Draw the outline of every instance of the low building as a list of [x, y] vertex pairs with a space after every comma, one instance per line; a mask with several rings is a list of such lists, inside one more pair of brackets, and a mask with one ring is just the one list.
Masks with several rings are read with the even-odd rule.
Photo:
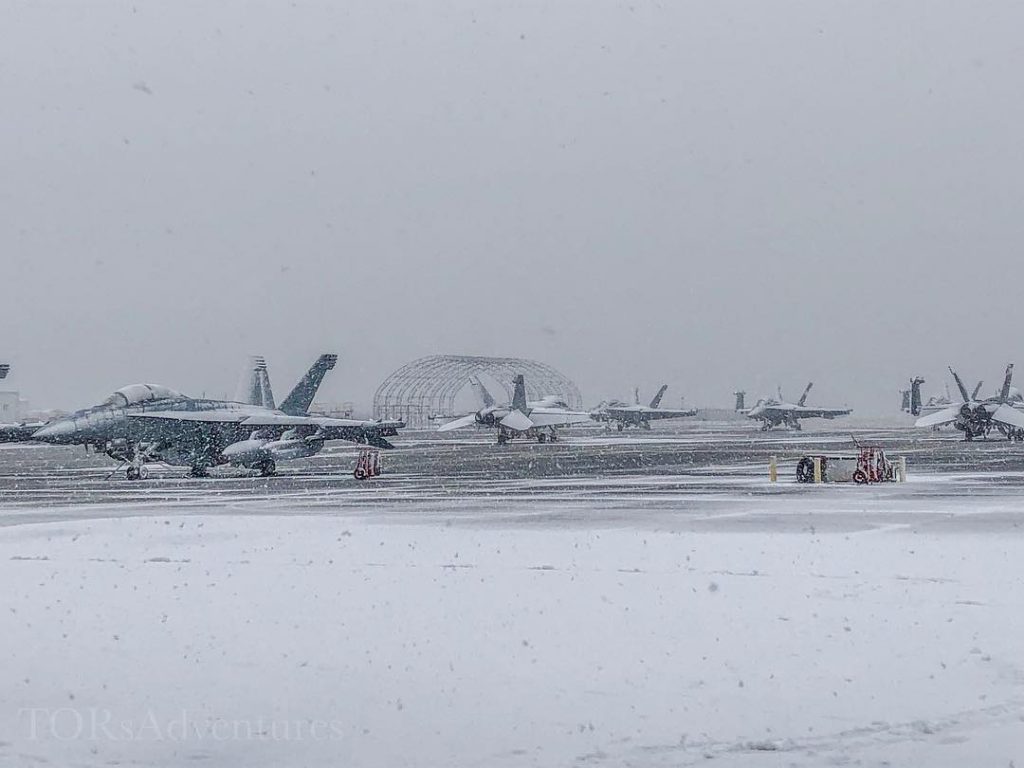
[[21, 399], [19, 392], [15, 391], [0, 391], [0, 423], [12, 423], [23, 421], [27, 416], [29, 409], [29, 403], [25, 400]]

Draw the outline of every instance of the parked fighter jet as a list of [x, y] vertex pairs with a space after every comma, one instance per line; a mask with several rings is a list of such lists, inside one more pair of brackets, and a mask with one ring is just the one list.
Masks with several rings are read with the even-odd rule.
[[536, 402], [527, 402], [524, 377], [517, 374], [514, 383], [514, 395], [511, 405], [497, 405], [479, 379], [471, 378], [471, 382], [484, 406], [478, 411], [441, 425], [437, 431], [445, 432], [473, 425], [485, 426], [498, 429], [498, 445], [504, 444], [517, 437], [535, 438], [539, 443], [558, 440], [556, 427], [589, 422], [591, 414], [570, 410], [567, 404], [556, 397], [548, 397]]
[[935, 427], [950, 423], [964, 434], [964, 439], [969, 441], [979, 437], [986, 437], [994, 427], [1010, 440], [1024, 440], [1024, 414], [1014, 408], [1015, 394], [1019, 396], [1011, 386], [1013, 370], [1013, 364], [1009, 363], [1006, 369], [1002, 388], [996, 396], [980, 401], [976, 399], [981, 383], [970, 396], [959, 376], [953, 369], [949, 369], [962, 396], [962, 403], [956, 403], [921, 417], [914, 424], [918, 427]]
[[665, 384], [659, 390], [648, 406], [644, 406], [640, 404], [638, 388], [634, 392], [634, 404], [629, 404], [620, 400], [611, 400], [600, 403], [590, 414], [592, 419], [610, 425], [614, 423], [619, 431], [623, 431], [625, 427], [636, 427], [649, 430], [651, 420], [671, 419], [694, 416], [697, 410], [667, 409], [660, 409], [660, 402], [669, 385]]
[[796, 430], [801, 430], [799, 420], [807, 418], [820, 418], [831, 419], [852, 413], [852, 409], [846, 408], [822, 408], [805, 405], [808, 394], [814, 384], [810, 382], [796, 404], [785, 402], [780, 389], [777, 399], [760, 399], [753, 407], [742, 412], [750, 418], [760, 420], [762, 424], [762, 431], [767, 431], [777, 426], [784, 425]]
[[276, 462], [316, 455], [328, 440], [347, 440], [387, 448], [392, 447], [386, 439], [405, 425], [397, 421], [366, 421], [310, 416], [307, 411], [325, 374], [335, 366], [337, 355], [322, 355], [276, 409], [244, 403], [192, 398], [162, 386], [140, 383], [119, 389], [102, 404], [54, 421], [33, 433], [32, 439], [57, 444], [83, 444], [127, 465], [127, 479], [140, 479], [147, 474], [145, 463], [158, 462], [189, 467], [191, 476], [204, 477], [211, 467], [224, 464], [247, 467], [268, 476], [276, 471]]

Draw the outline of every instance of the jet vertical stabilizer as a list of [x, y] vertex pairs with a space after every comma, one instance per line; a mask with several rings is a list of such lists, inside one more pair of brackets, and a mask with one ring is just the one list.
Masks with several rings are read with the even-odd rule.
[[806, 404], [806, 400], [810, 391], [813, 386], [813, 382], [809, 382], [806, 387], [802, 395], [796, 404], [802, 407]]
[[478, 377], [474, 375], [469, 377], [470, 383], [482, 407], [487, 408], [491, 407], [495, 405], [495, 400]]
[[279, 410], [288, 415], [302, 415], [306, 414], [326, 373], [335, 367], [337, 360], [337, 354], [323, 354], [313, 365], [292, 390], [280, 405]]
[[1003, 402], [1007, 402], [1009, 398], [1013, 372], [1013, 363], [1009, 363], [1006, 368], [1003, 385], [1000, 394], [1000, 400]]
[[259, 392], [259, 404], [266, 408], [274, 409], [276, 407], [273, 394], [268, 371], [264, 358], [259, 358], [259, 362], [256, 371], [256, 379]]
[[514, 380], [514, 391], [512, 403], [512, 409], [517, 410], [523, 413], [527, 413], [529, 409], [527, 403], [524, 376], [518, 373]]
[[911, 380], [910, 401], [910, 413], [915, 416], [919, 416], [921, 412], [922, 401], [921, 394], [921, 385], [926, 381], [921, 377], [916, 377]]
[[649, 407], [656, 410], [659, 406], [664, 394], [668, 388], [668, 384], [663, 384], [654, 397], [650, 403]]
[[957, 373], [949, 366], [949, 370], [955, 381], [962, 397], [964, 403], [969, 403], [971, 399], [963, 382]]
[[745, 410], [745, 399], [746, 391], [735, 391], [734, 395], [736, 399], [735, 402], [735, 411], [741, 411]]

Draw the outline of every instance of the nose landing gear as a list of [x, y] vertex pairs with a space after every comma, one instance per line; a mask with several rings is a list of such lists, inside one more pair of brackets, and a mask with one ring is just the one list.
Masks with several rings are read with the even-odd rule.
[[143, 465], [135, 466], [128, 466], [126, 470], [126, 479], [131, 481], [144, 480], [149, 477], [149, 469]]

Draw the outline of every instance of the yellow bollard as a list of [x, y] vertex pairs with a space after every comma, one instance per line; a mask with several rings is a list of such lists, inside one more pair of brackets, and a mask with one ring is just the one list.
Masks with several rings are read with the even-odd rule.
[[814, 478], [814, 483], [818, 484], [822, 482], [822, 462], [821, 457], [814, 457], [813, 460], [814, 470], [813, 474]]
[[777, 482], [777, 460], [776, 456], [771, 456], [769, 464], [769, 478], [771, 483]]

